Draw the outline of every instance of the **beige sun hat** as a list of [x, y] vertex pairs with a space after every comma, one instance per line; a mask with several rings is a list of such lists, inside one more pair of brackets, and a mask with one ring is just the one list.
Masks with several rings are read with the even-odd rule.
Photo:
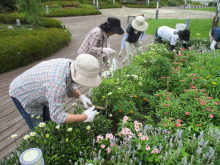
[[137, 30], [139, 31], [143, 31], [147, 30], [148, 26], [149, 26], [147, 22], [146, 22], [144, 17], [142, 16], [136, 16], [134, 20], [132, 22], [132, 27]]
[[77, 56], [76, 60], [72, 62], [70, 67], [71, 71], [71, 76], [74, 82], [81, 85], [91, 87], [95, 87], [99, 86], [102, 81], [101, 75], [100, 77], [99, 74], [99, 61], [93, 56], [89, 54], [81, 54]]

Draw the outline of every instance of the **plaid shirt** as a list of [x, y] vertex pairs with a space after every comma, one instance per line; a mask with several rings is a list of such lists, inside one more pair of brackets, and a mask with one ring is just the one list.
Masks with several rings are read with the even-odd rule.
[[95, 27], [97, 28], [92, 29], [88, 34], [84, 40], [78, 51], [78, 54], [90, 54], [96, 57], [102, 53], [101, 50], [102, 48], [109, 47], [109, 43], [107, 33], [103, 31], [100, 27]]
[[71, 59], [66, 59], [58, 58], [60, 59], [55, 59], [47, 61], [42, 62], [30, 69], [26, 71], [17, 77], [11, 82], [9, 92], [10, 96], [15, 97], [21, 104], [28, 114], [34, 114], [43, 115], [43, 106], [45, 105], [49, 107], [50, 113], [50, 117], [52, 121], [58, 124], [62, 124], [66, 120], [67, 112], [64, 112], [64, 100], [65, 96], [71, 97], [71, 91], [77, 89], [76, 84], [74, 84], [71, 77], [70, 68]]

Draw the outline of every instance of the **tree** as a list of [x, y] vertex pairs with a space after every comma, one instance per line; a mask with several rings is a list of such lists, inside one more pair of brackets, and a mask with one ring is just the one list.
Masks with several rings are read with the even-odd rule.
[[17, 9], [16, 4], [17, 4], [17, 0], [1, 0], [0, 3], [0, 12], [5, 14], [5, 19], [7, 23], [8, 21], [8, 12], [11, 12]]
[[24, 13], [24, 15], [28, 22], [32, 25], [33, 29], [35, 29], [42, 23], [40, 22], [42, 17], [43, 8], [41, 4], [41, 0], [19, 0], [19, 11], [23, 13]]

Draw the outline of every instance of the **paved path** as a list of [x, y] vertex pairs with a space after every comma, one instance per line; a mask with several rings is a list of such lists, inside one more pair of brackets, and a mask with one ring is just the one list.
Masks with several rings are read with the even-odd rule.
[[[88, 32], [93, 28], [98, 26], [102, 23], [106, 21], [109, 16], [113, 16], [117, 17], [121, 19], [122, 28], [126, 30], [127, 24], [127, 16], [130, 15], [140, 13], [144, 13], [146, 19], [151, 18], [155, 18], [155, 9], [131, 9], [122, 7], [122, 9], [105, 9], [99, 10], [104, 14], [100, 15], [72, 17], [56, 18], [63, 22], [72, 35], [72, 40], [70, 44], [66, 47], [56, 53], [52, 56], [43, 60], [48, 60], [54, 58], [70, 58], [74, 60], [77, 55], [77, 51]], [[9, 137], [14, 133], [18, 134], [17, 143], [19, 143], [24, 135], [24, 130], [27, 131], [28, 127], [26, 123], [13, 104], [8, 94], [9, 86], [10, 82], [17, 76], [27, 70], [42, 61], [37, 61], [27, 66], [21, 67], [15, 70], [6, 73], [0, 74], [0, 138], [0, 159], [13, 151], [16, 146], [12, 139]], [[213, 18], [215, 13], [209, 12], [192, 11], [182, 10], [174, 8], [162, 8], [159, 12], [159, 18], [167, 19], [178, 18]], [[110, 37], [111, 47], [118, 52], [120, 48], [122, 37], [123, 36], [115, 35]], [[73, 101], [72, 99], [66, 99], [67, 106], [66, 110], [69, 111], [73, 110], [71, 105]], [[154, 37], [150, 35], [145, 36], [144, 44], [151, 43]], [[88, 94], [88, 88], [83, 87], [79, 86], [79, 90], [84, 94]], [[105, 68], [101, 58], [99, 58], [100, 63], [102, 68]], [[118, 61], [122, 61], [124, 57], [122, 56], [121, 58], [117, 57]]]
[[[215, 12], [203, 11], [193, 10], [189, 10], [179, 9], [176, 7], [161, 7], [160, 9], [159, 7], [159, 12], [158, 19], [199, 19], [197, 18], [205, 19], [209, 19], [214, 17], [215, 16]], [[145, 18], [148, 19], [155, 19], [156, 17], [156, 9], [138, 8], [131, 8], [123, 7], [119, 9], [103, 9], [99, 10], [101, 11], [103, 15], [110, 15], [118, 17], [126, 17], [129, 15], [140, 14], [144, 14]]]

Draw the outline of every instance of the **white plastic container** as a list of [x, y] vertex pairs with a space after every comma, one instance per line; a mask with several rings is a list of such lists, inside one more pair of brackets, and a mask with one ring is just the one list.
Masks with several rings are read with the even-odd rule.
[[177, 23], [176, 26], [176, 30], [182, 30], [186, 29], [187, 25], [182, 23]]
[[31, 148], [27, 150], [26, 150], [19, 156], [19, 160], [21, 164], [22, 165], [45, 165], [44, 160], [42, 156], [42, 151], [40, 149], [36, 148]]

